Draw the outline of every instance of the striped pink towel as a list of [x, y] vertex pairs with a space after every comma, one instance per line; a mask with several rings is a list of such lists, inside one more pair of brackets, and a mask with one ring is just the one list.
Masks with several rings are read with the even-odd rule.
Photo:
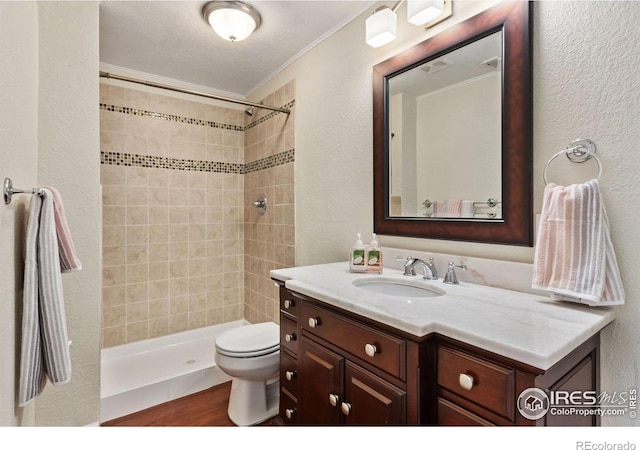
[[71, 362], [62, 285], [58, 244], [54, 215], [53, 196], [48, 189], [42, 189], [43, 194], [32, 196], [27, 230], [23, 290], [22, 327], [18, 405], [22, 407], [34, 400], [44, 389], [47, 379], [55, 385], [66, 384], [71, 378]]
[[59, 251], [61, 272], [64, 273], [81, 271], [82, 267], [80, 260], [76, 257], [76, 251], [71, 236], [64, 210], [64, 207], [60, 193], [54, 187], [46, 186], [53, 196], [53, 200], [55, 223], [58, 240], [58, 245]]
[[433, 217], [461, 217], [462, 213], [462, 200], [446, 200], [442, 201], [438, 201], [434, 202]]
[[535, 250], [532, 288], [549, 291], [554, 299], [583, 303], [593, 306], [607, 306], [624, 304], [625, 296], [613, 247], [610, 237], [608, 220], [596, 179], [586, 183], [572, 185], [565, 187], [550, 183], [545, 188], [543, 202]]

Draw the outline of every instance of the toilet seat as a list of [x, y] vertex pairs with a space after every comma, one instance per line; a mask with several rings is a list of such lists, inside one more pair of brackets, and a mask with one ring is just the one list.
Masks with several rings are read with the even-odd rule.
[[240, 358], [251, 358], [265, 355], [273, 353], [279, 350], [279, 328], [274, 322], [266, 322], [257, 324], [242, 326], [225, 332], [219, 335], [216, 339], [215, 346], [218, 353], [226, 356]]

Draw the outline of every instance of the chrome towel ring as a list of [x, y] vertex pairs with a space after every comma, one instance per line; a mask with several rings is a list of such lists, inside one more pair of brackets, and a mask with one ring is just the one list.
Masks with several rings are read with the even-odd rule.
[[600, 180], [602, 173], [602, 165], [599, 159], [596, 155], [596, 146], [594, 142], [588, 139], [576, 139], [566, 148], [553, 155], [547, 162], [544, 168], [543, 177], [545, 185], [549, 184], [547, 176], [547, 171], [550, 163], [561, 154], [564, 154], [571, 161], [577, 163], [582, 163], [592, 158], [595, 160], [598, 165], [598, 172], [596, 180]]

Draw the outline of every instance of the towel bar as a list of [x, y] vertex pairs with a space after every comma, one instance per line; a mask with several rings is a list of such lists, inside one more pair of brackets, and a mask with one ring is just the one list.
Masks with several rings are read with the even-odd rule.
[[3, 191], [4, 201], [7, 206], [12, 202], [12, 196], [15, 194], [31, 194], [42, 195], [43, 193], [42, 189], [37, 188], [33, 188], [29, 191], [30, 190], [23, 190], [15, 188], [13, 186], [12, 180], [9, 178], [5, 178], [3, 185]]
[[592, 158], [595, 160], [598, 165], [598, 174], [596, 179], [599, 181], [602, 174], [602, 165], [599, 159], [596, 155], [596, 146], [594, 142], [588, 139], [576, 139], [566, 148], [553, 155], [547, 162], [544, 168], [543, 174], [543, 178], [546, 186], [548, 184], [547, 171], [550, 163], [557, 157], [562, 154], [565, 154], [570, 161], [578, 163], [582, 163]]

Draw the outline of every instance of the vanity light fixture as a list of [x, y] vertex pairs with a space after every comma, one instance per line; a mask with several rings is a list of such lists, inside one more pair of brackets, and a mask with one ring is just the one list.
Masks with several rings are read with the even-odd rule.
[[397, 17], [395, 11], [401, 2], [398, 2], [393, 9], [386, 6], [383, 6], [377, 9], [365, 22], [366, 30], [366, 40], [367, 44], [375, 48], [385, 45], [395, 39], [397, 30]]
[[244, 40], [261, 25], [261, 17], [258, 11], [253, 7], [246, 3], [238, 1], [213, 1], [204, 5], [202, 12], [204, 18], [218, 35], [224, 39], [232, 42]]
[[407, 0], [407, 20], [414, 25], [419, 26], [427, 23], [434, 19], [442, 13], [444, 9], [444, 0]]
[[[404, 0], [399, 0], [393, 7], [383, 6], [377, 8], [371, 16], [366, 19], [366, 43], [375, 48], [386, 44], [395, 39], [397, 31], [397, 20], [396, 11]], [[411, 23], [418, 26], [423, 26], [429, 28], [452, 16], [452, 0], [407, 0], [407, 20]]]

